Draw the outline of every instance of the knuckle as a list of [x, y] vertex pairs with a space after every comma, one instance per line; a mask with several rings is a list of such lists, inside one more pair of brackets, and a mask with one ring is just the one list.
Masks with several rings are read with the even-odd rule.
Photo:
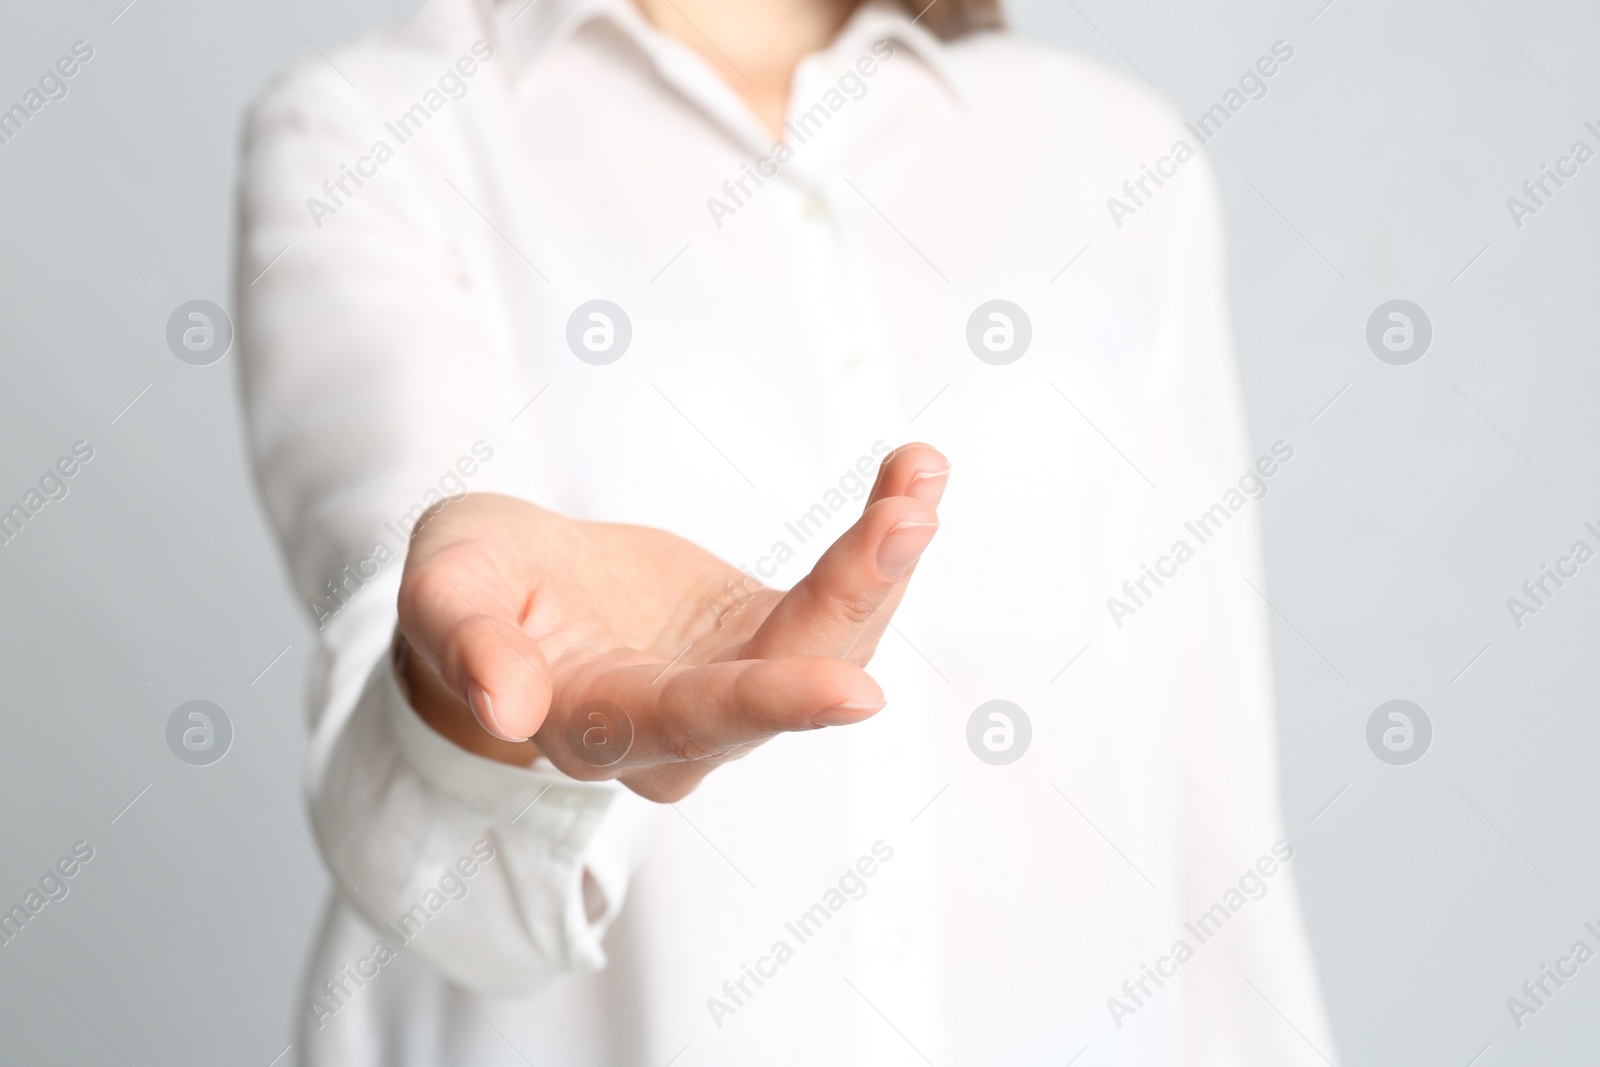
[[680, 732], [674, 732], [664, 737], [664, 748], [673, 760], [679, 762], [698, 762], [721, 754], [722, 748], [703, 739], [694, 737]]
[[453, 585], [450, 575], [458, 557], [455, 552], [447, 550], [426, 556], [410, 555], [403, 572], [400, 595], [404, 599], [408, 598], [415, 608], [439, 602], [452, 593]]
[[438, 603], [442, 591], [448, 588], [442, 574], [435, 567], [423, 566], [408, 566], [403, 573], [397, 600], [397, 607], [402, 620], [418, 619]]
[[856, 627], [865, 626], [877, 612], [876, 604], [859, 591], [847, 586], [842, 589], [834, 589], [827, 592], [826, 609], [830, 615]]
[[864, 625], [876, 613], [877, 605], [862, 588], [836, 566], [823, 575], [815, 572], [802, 580], [812, 605], [825, 619], [842, 621], [857, 626]]
[[468, 615], [459, 617], [444, 636], [444, 643], [464, 655], [501, 635], [495, 629], [491, 619], [482, 615]]

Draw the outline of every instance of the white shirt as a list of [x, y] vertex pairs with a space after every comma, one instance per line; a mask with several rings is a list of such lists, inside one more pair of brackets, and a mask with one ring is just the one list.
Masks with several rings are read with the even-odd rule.
[[[245, 399], [260, 490], [321, 641], [313, 672], [307, 788], [315, 834], [338, 887], [307, 974], [296, 1053], [306, 1065], [1025, 1064], [1169, 1064], [1286, 1065], [1332, 1058], [1277, 809], [1273, 717], [1256, 532], [1256, 485], [1232, 358], [1216, 191], [1204, 160], [1173, 156], [1181, 122], [1145, 90], [1087, 61], [995, 32], [941, 44], [892, 8], [868, 6], [796, 73], [785, 152], [693, 51], [653, 30], [625, 0], [434, 0], [411, 22], [304, 64], [264, 94], [247, 123], [238, 288]], [[670, 810], [623, 789], [480, 760], [430, 731], [405, 704], [387, 658], [408, 523], [440, 495], [492, 489], [577, 517], [666, 528], [785, 588], [852, 522], [882, 451], [913, 438], [933, 442], [954, 461], [937, 536], [872, 667], [890, 704], [867, 724], [779, 738], [715, 774]], [[1024, 709], [1032, 739], [1015, 762], [993, 766], [975, 754], [1022, 743], [1018, 719], [968, 721], [995, 698]]]

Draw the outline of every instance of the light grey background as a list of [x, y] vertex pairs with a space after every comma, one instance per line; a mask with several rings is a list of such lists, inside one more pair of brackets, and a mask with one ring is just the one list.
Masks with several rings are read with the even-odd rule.
[[[1012, 0], [1021, 31], [1092, 53], [1152, 84], [1194, 118], [1279, 39], [1295, 56], [1206, 149], [1227, 196], [1233, 307], [1255, 438], [1291, 441], [1297, 456], [1263, 504], [1280, 705], [1284, 808], [1341, 1058], [1348, 1064], [1580, 1064], [1600, 1048], [1600, 963], [1591, 963], [1519, 1031], [1504, 1002], [1600, 921], [1595, 641], [1600, 562], [1587, 567], [1519, 631], [1504, 602], [1600, 518], [1596, 473], [1595, 238], [1600, 217], [1600, 160], [1591, 163], [1518, 231], [1504, 201], [1600, 123], [1600, 8], [1574, 0], [1365, 0], [1183, 3], [1178, 0]], [[0, 1040], [7, 1063], [268, 1065], [289, 1043], [297, 977], [327, 884], [298, 800], [302, 682], [311, 630], [289, 594], [249, 485], [239, 431], [232, 361], [188, 367], [164, 347], [167, 314], [194, 297], [227, 304], [238, 117], [247, 99], [298, 55], [347, 40], [413, 7], [384, 0], [53, 0], [0, 13], [0, 99], [9, 104], [79, 38], [96, 56], [0, 156], [0, 506], [8, 506], [80, 438], [96, 456], [0, 556], [0, 661], [7, 709], [0, 767], [0, 903], [8, 906], [79, 838], [96, 857], [0, 956]], [[1425, 707], [1435, 726], [1432, 750], [1413, 766], [1386, 766], [1365, 747], [1365, 720], [1382, 701], [1405, 697]], [[232, 751], [210, 768], [180, 764], [163, 740], [171, 709], [198, 697], [225, 707], [235, 727]], [[1428, 310], [1433, 348], [1409, 368], [1382, 364], [1364, 346], [1365, 320], [1379, 303], [1403, 296]]]

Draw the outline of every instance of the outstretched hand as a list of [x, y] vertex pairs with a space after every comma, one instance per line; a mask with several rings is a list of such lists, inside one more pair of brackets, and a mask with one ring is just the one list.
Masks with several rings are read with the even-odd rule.
[[414, 532], [399, 595], [399, 628], [409, 647], [404, 675], [412, 704], [432, 728], [479, 755], [525, 766], [543, 752], [563, 773], [580, 780], [618, 779], [646, 798], [666, 802], [687, 796], [710, 771], [782, 732], [846, 725], [869, 718], [885, 704], [881, 689], [864, 670], [938, 524], [936, 509], [947, 482], [949, 462], [931, 446], [911, 443], [886, 456], [860, 519], [832, 545], [809, 574], [787, 593], [763, 588], [754, 579], [680, 537], [645, 527], [574, 521], [520, 500], [492, 494], [468, 494], [431, 513]]

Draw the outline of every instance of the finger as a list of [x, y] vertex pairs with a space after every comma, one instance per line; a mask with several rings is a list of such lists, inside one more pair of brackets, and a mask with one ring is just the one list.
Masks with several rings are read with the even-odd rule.
[[868, 503], [890, 496], [910, 496], [936, 508], [942, 497], [951, 467], [947, 458], [932, 446], [920, 441], [900, 446], [887, 455], [881, 463]]
[[549, 709], [552, 692], [549, 666], [537, 643], [520, 626], [521, 602], [486, 546], [465, 542], [408, 561], [399, 596], [400, 628], [415, 653], [427, 660], [454, 695], [468, 704], [480, 725], [493, 736], [509, 741], [524, 741], [538, 730]]
[[678, 762], [715, 760], [739, 753], [780, 733], [855, 723], [875, 714], [885, 704], [881, 689], [861, 668], [834, 658], [793, 657], [784, 659], [722, 662], [699, 667], [636, 664], [605, 671], [576, 686], [564, 685], [537, 740], [540, 749], [567, 775], [585, 779], [616, 777], [640, 768]]
[[862, 665], [869, 661], [902, 595], [914, 565], [937, 532], [938, 520], [935, 506], [943, 493], [949, 470], [948, 460], [929, 446], [913, 444], [887, 456], [866, 509], [858, 522], [832, 545], [808, 575], [780, 600], [741, 652], [741, 658], [769, 658], [779, 656], [834, 656]]
[[675, 678], [658, 707], [656, 762], [639, 761], [644, 765], [621, 776], [622, 782], [645, 798], [664, 803], [674, 802], [690, 794], [713, 769], [742, 756], [779, 733], [853, 724], [875, 715], [884, 704], [881, 688], [860, 668], [837, 659], [821, 657], [796, 657], [787, 659], [718, 664], [685, 672]]
[[780, 733], [854, 724], [872, 716], [885, 705], [880, 685], [858, 666], [830, 657], [796, 656], [777, 659], [734, 661], [685, 670], [667, 679], [656, 714], [661, 745], [670, 753], [682, 752], [694, 759], [698, 750], [717, 752], [766, 740]]

